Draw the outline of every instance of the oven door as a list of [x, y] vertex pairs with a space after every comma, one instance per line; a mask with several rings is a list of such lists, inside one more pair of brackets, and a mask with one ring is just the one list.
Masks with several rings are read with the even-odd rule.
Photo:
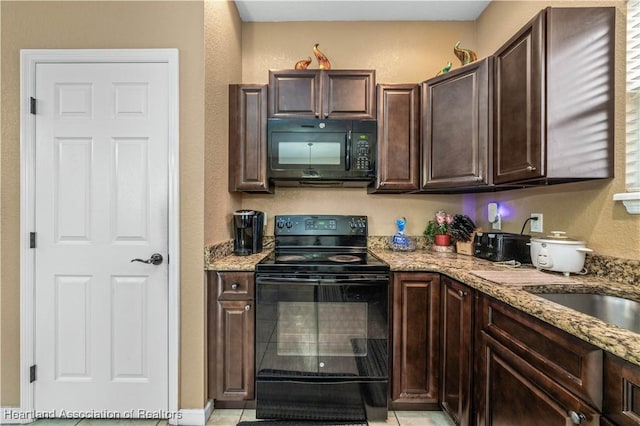
[[256, 375], [258, 379], [276, 380], [280, 378], [285, 379], [325, 380], [329, 378], [364, 381], [386, 379], [388, 375], [388, 275], [345, 277], [302, 277], [263, 275], [257, 274], [256, 315]]

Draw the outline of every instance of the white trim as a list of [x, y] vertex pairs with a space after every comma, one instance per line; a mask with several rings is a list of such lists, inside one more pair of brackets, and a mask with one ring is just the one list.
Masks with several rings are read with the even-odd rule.
[[168, 96], [169, 108], [168, 121], [169, 143], [168, 171], [169, 177], [168, 222], [168, 250], [170, 257], [168, 268], [168, 411], [178, 412], [180, 331], [180, 257], [179, 128], [179, 53], [177, 49], [45, 49], [21, 49], [20, 116], [21, 120], [20, 141], [21, 166], [20, 211], [20, 328], [20, 376], [21, 392], [20, 407], [15, 409], [24, 412], [31, 412], [34, 407], [34, 387], [29, 381], [29, 368], [34, 362], [34, 322], [35, 315], [34, 302], [34, 251], [29, 249], [29, 234], [35, 228], [34, 169], [35, 122], [30, 112], [30, 99], [35, 89], [35, 68], [37, 63], [105, 63], [114, 62], [137, 63], [167, 63], [169, 68], [169, 85]]
[[169, 424], [174, 425], [186, 425], [201, 426], [205, 426], [214, 409], [213, 400], [209, 399], [203, 409], [183, 409], [179, 410], [177, 418], [169, 418]]
[[613, 195], [613, 201], [622, 201], [627, 210], [628, 214], [640, 214], [640, 192], [630, 192], [626, 193], [619, 193]]
[[613, 194], [613, 201], [622, 201], [629, 214], [640, 214], [640, 81], [640, 0], [631, 0], [627, 2], [626, 73], [626, 120], [625, 187], [626, 193]]

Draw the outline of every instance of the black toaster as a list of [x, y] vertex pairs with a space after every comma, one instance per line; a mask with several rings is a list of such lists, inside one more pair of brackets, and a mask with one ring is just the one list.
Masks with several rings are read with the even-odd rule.
[[529, 241], [530, 243], [530, 236], [505, 232], [477, 232], [474, 239], [474, 256], [480, 258], [496, 262], [510, 261], [512, 260], [521, 263], [531, 263], [530, 250]]

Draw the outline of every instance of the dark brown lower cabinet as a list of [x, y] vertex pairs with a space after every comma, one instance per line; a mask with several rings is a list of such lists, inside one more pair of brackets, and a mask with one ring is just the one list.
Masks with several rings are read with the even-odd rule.
[[640, 367], [634, 365], [611, 354], [606, 354], [604, 362], [604, 381], [603, 404], [603, 414], [610, 422], [605, 421], [601, 424], [615, 424], [623, 426], [640, 424]]
[[472, 350], [474, 291], [467, 286], [446, 276], [441, 276], [441, 283], [442, 292], [441, 301], [441, 363], [440, 396], [442, 408], [448, 413], [457, 425], [469, 425], [471, 420], [472, 393], [473, 354]]
[[[422, 272], [394, 272], [391, 285], [390, 376], [391, 409], [407, 410], [444, 409], [456, 424], [485, 426], [594, 425], [640, 425], [640, 368], [527, 314], [444, 275]], [[218, 408], [251, 407], [255, 398], [254, 384], [255, 340], [255, 285], [253, 272], [212, 272], [208, 274], [209, 321], [208, 326], [209, 370], [208, 389]]]
[[254, 301], [255, 289], [253, 272], [209, 272], [209, 325], [208, 329], [209, 351], [209, 397], [216, 400], [216, 407], [243, 407], [239, 402], [254, 400], [255, 316], [255, 305]]
[[398, 272], [393, 274], [392, 303], [392, 348], [391, 408], [400, 409], [433, 409], [438, 407], [439, 323], [440, 274], [409, 272]]
[[477, 396], [478, 400], [477, 425], [512, 426], [568, 425], [572, 424], [600, 425], [600, 415], [597, 411], [547, 377], [544, 373], [534, 367], [485, 332], [480, 332], [478, 365], [482, 366], [478, 377]]
[[478, 324], [476, 347], [475, 407], [476, 425], [568, 425], [573, 424], [598, 425], [600, 421], [600, 410], [602, 406], [602, 350], [544, 322], [485, 295], [478, 295], [476, 308]]

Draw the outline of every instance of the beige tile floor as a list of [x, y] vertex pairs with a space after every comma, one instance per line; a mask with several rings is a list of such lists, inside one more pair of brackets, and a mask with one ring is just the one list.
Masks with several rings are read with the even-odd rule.
[[[454, 425], [445, 414], [439, 411], [390, 411], [386, 422], [369, 422], [369, 426], [452, 426]], [[167, 420], [105, 420], [83, 419], [41, 419], [31, 424], [35, 426], [168, 426]], [[255, 420], [255, 410], [247, 409], [220, 409], [214, 411], [207, 423], [207, 426], [236, 426], [238, 422]]]
[[[369, 422], [369, 426], [454, 426], [453, 422], [442, 412], [438, 411], [389, 411], [388, 417], [386, 422]], [[208, 426], [234, 426], [241, 421], [250, 421], [255, 420], [255, 410], [247, 409], [222, 409], [215, 410], [207, 423]]]
[[136, 419], [130, 420], [119, 420], [97, 419], [40, 419], [35, 422], [29, 424], [33, 426], [169, 426], [168, 421], [166, 420], [140, 420]]

